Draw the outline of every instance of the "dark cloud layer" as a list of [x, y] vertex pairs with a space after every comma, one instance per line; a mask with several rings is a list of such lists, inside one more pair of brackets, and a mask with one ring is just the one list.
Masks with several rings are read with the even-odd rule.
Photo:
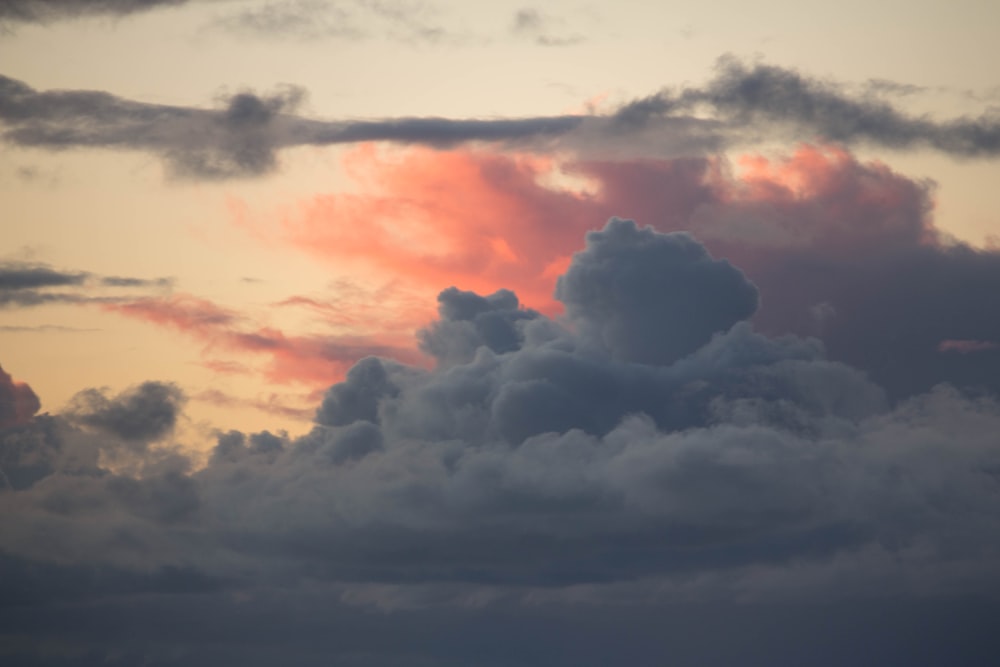
[[942, 122], [923, 117], [910, 116], [875, 97], [852, 97], [839, 85], [818, 80], [781, 67], [762, 65], [750, 67], [732, 58], [721, 61], [716, 77], [705, 87], [663, 92], [625, 106], [617, 114], [617, 120], [627, 124], [644, 124], [655, 118], [704, 107], [721, 114], [732, 126], [748, 126], [757, 129], [784, 129], [815, 134], [828, 140], [848, 143], [861, 142], [895, 149], [928, 148], [954, 155], [976, 157], [992, 157], [1000, 153], [1000, 116], [996, 112], [986, 113], [976, 118], [960, 118]]
[[321, 122], [290, 115], [305, 93], [299, 88], [288, 88], [266, 97], [244, 92], [228, 98], [223, 109], [209, 110], [132, 102], [102, 92], [84, 91], [39, 92], [16, 80], [0, 76], [0, 119], [8, 126], [3, 138], [16, 145], [57, 149], [84, 147], [151, 151], [160, 155], [176, 177], [218, 178], [259, 175], [274, 170], [277, 150], [290, 146], [338, 144], [380, 140], [445, 146], [466, 141], [511, 141], [560, 134], [577, 125], [581, 119], [574, 116], [504, 120], [453, 120], [437, 118], [408, 118], [372, 121]]
[[[0, 120], [5, 124], [4, 139], [11, 144], [57, 150], [75, 147], [138, 150], [159, 154], [175, 177], [218, 178], [257, 176], [274, 170], [280, 149], [304, 145], [330, 145], [369, 141], [385, 141], [442, 147], [471, 142], [490, 142], [535, 147], [560, 146], [589, 153], [617, 153], [626, 145], [649, 152], [702, 154], [758, 140], [762, 134], [868, 144], [897, 149], [932, 149], [954, 156], [991, 158], [1000, 153], [1000, 119], [994, 114], [948, 120], [912, 116], [873, 96], [853, 96], [841, 86], [816, 80], [792, 70], [766, 65], [747, 66], [733, 59], [722, 61], [715, 77], [703, 87], [664, 91], [624, 106], [611, 115], [574, 115], [505, 119], [400, 118], [342, 121], [324, 121], [293, 115], [304, 91], [293, 87], [268, 96], [245, 92], [229, 98], [224, 108], [213, 110], [135, 102], [97, 91], [36, 91], [20, 81], [0, 76]], [[693, 115], [707, 109], [711, 119]]]
[[176, 418], [181, 396], [171, 387], [150, 382], [113, 398], [90, 390], [66, 413], [12, 425], [0, 434], [0, 464], [11, 482], [0, 496], [3, 652], [23, 664], [86, 664], [110, 659], [151, 664], [470, 664], [523, 665], [636, 664], [721, 664], [939, 664], [976, 665], [999, 648], [988, 619], [1000, 608], [999, 404], [995, 393], [968, 395], [946, 385], [893, 404], [863, 372], [826, 358], [820, 341], [794, 336], [767, 337], [750, 327], [758, 291], [741, 272], [685, 234], [665, 234], [614, 219], [575, 256], [559, 287], [570, 317], [562, 322], [523, 308], [509, 290], [484, 296], [451, 288], [439, 295], [440, 318], [419, 336], [439, 364], [430, 370], [370, 356], [327, 392], [310, 433], [298, 438], [266, 432], [221, 434], [206, 466], [197, 469], [165, 435]]
[[146, 11], [156, 8], [183, 5], [191, 0], [4, 0], [0, 5], [0, 21], [46, 23], [66, 19], [71, 19], [95, 16], [122, 16]]

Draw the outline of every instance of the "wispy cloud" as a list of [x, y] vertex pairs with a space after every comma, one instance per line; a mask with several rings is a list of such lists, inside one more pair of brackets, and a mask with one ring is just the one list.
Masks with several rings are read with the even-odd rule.
[[[231, 96], [222, 109], [213, 110], [141, 103], [94, 91], [37, 91], [11, 78], [0, 78], [0, 118], [6, 127], [3, 138], [14, 145], [54, 149], [74, 147], [138, 150], [159, 154], [175, 177], [218, 178], [258, 176], [276, 169], [280, 149], [304, 145], [330, 145], [377, 141], [445, 147], [468, 143], [486, 143], [537, 149], [559, 147], [588, 155], [617, 154], [628, 150], [665, 155], [700, 155], [750, 143], [766, 131], [769, 136], [822, 138], [847, 144], [872, 145], [902, 150], [929, 149], [956, 156], [990, 158], [1000, 155], [1000, 118], [987, 111], [978, 117], [941, 120], [912, 115], [870, 96], [851, 96], [844, 86], [812, 79], [789, 69], [760, 65], [750, 67], [734, 60], [723, 61], [715, 78], [703, 87], [664, 91], [627, 104], [608, 115], [566, 115], [501, 119], [401, 118], [333, 121], [304, 118], [293, 113], [305, 92], [293, 86], [265, 96], [247, 92]], [[691, 115], [703, 109], [711, 112], [709, 119]]]
[[149, 279], [117, 276], [102, 276], [86, 272], [58, 270], [46, 265], [7, 261], [0, 263], [0, 308], [30, 307], [58, 303], [82, 304], [112, 302], [123, 297], [107, 290], [117, 288], [134, 288], [146, 291], [167, 291], [172, 285], [172, 280], [168, 278]]

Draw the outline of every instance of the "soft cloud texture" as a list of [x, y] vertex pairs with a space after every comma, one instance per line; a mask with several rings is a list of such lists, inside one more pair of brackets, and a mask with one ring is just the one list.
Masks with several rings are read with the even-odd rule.
[[[344, 265], [371, 268], [428, 288], [447, 283], [487, 294], [504, 287], [512, 288], [528, 306], [552, 315], [562, 308], [550, 296], [582, 234], [615, 212], [649, 222], [660, 231], [691, 231], [714, 254], [740, 267], [761, 292], [761, 305], [753, 320], [765, 333], [815, 336], [823, 340], [831, 357], [867, 371], [896, 398], [923, 392], [942, 381], [996, 390], [997, 350], [983, 346], [977, 355], [944, 354], [950, 340], [998, 341], [1000, 330], [992, 295], [1000, 286], [1000, 254], [950, 239], [933, 224], [933, 183], [908, 179], [880, 162], [862, 162], [842, 147], [804, 145], [785, 156], [744, 155], [732, 164], [720, 158], [635, 159], [558, 161], [486, 151], [377, 151], [359, 148], [347, 162], [364, 189], [359, 193], [316, 196], [285, 217], [281, 234], [302, 251]], [[601, 315], [597, 326], [610, 331], [612, 321]], [[442, 201], [442, 189], [454, 194]]]
[[[205, 605], [243, 618], [242, 599], [267, 616], [295, 600], [293, 615], [319, 610], [360, 624], [375, 609], [407, 628], [417, 610], [433, 623], [465, 613], [476, 641], [504, 641], [517, 628], [487, 629], [495, 615], [541, 615], [552, 636], [536, 638], [524, 664], [599, 664], [547, 653], [564, 640], [552, 623], [591, 620], [605, 613], [667, 614], [682, 601], [688, 610], [731, 609], [736, 601], [771, 619], [783, 605], [803, 610], [817, 597], [844, 605], [834, 618], [900, 601], [982, 599], [989, 610], [998, 590], [998, 495], [1000, 407], [993, 396], [970, 397], [946, 385], [890, 406], [884, 391], [858, 370], [826, 359], [816, 339], [763, 336], [749, 325], [758, 293], [744, 275], [684, 233], [665, 234], [618, 219], [589, 235], [559, 284], [570, 318], [564, 323], [523, 308], [509, 290], [484, 296], [449, 288], [439, 296], [440, 319], [421, 333], [421, 344], [439, 360], [431, 370], [372, 356], [361, 360], [324, 396], [313, 431], [297, 439], [274, 433], [223, 432], [206, 466], [196, 470], [178, 447], [165, 440], [182, 396], [169, 386], [149, 382], [115, 397], [87, 390], [66, 413], [11, 425], [0, 440], [10, 490], [0, 495], [0, 549], [11, 594], [41, 622], [78, 595], [79, 572], [103, 572], [91, 585], [114, 593], [112, 607], [88, 595], [92, 631], [67, 647], [89, 659], [133, 650], [105, 633], [124, 605], [143, 617], [158, 616], [171, 625]], [[213, 642], [181, 623], [181, 653], [157, 657], [158, 664], [240, 660], [240, 648]], [[405, 649], [410, 658], [443, 665], [464, 649], [434, 643]], [[346, 664], [365, 664], [352, 651], [373, 652], [378, 633], [354, 639]], [[22, 619], [12, 626], [39, 640], [49, 632]], [[283, 622], [264, 652], [282, 646], [291, 627]], [[650, 355], [650, 340], [662, 333], [668, 353]], [[7, 655], [40, 659], [38, 651], [11, 645]], [[591, 328], [601, 320], [613, 325], [614, 336]], [[308, 647], [289, 653], [311, 665]], [[974, 654], [989, 643], [975, 630]], [[640, 632], [634, 641], [647, 649], [652, 640]]]
[[730, 147], [757, 143], [762, 135], [791, 139], [816, 139], [905, 150], [932, 149], [953, 156], [991, 158], [1000, 153], [1000, 120], [989, 110], [977, 117], [942, 120], [912, 116], [876, 97], [851, 95], [843, 85], [818, 81], [792, 70], [766, 65], [748, 66], [735, 59], [722, 59], [715, 78], [703, 87], [668, 90], [625, 104], [610, 114], [566, 115], [502, 119], [392, 118], [335, 121], [305, 118], [294, 113], [305, 91], [292, 85], [269, 95], [246, 92], [231, 96], [219, 110], [141, 103], [98, 91], [37, 91], [20, 81], [0, 76], [0, 120], [7, 126], [2, 137], [14, 145], [53, 149], [84, 147], [153, 152], [164, 160], [171, 176], [206, 179], [260, 176], [276, 169], [280, 149], [296, 146], [320, 146], [375, 141], [442, 147], [473, 143], [489, 143], [538, 151], [560, 149], [597, 157], [627, 153], [655, 156], [703, 155]]

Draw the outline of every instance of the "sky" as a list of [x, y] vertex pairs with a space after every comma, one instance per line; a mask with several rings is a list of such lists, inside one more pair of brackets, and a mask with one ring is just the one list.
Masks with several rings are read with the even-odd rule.
[[652, 3], [638, 0], [467, 3], [397, 0], [3, 0], [0, 20], [0, 661], [21, 665], [802, 665], [992, 665], [1000, 648], [1000, 291], [1000, 89], [997, 3], [867, 2]]

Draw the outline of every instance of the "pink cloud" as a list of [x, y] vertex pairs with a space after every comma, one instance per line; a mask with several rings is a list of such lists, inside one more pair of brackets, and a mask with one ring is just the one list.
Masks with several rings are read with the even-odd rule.
[[942, 352], [955, 352], [965, 354], [1000, 349], [1000, 343], [993, 341], [971, 340], [944, 340], [938, 345], [938, 350]]
[[6, 372], [0, 366], [0, 428], [6, 428], [25, 424], [30, 422], [41, 406], [38, 397], [28, 384], [14, 380], [12, 376]]

